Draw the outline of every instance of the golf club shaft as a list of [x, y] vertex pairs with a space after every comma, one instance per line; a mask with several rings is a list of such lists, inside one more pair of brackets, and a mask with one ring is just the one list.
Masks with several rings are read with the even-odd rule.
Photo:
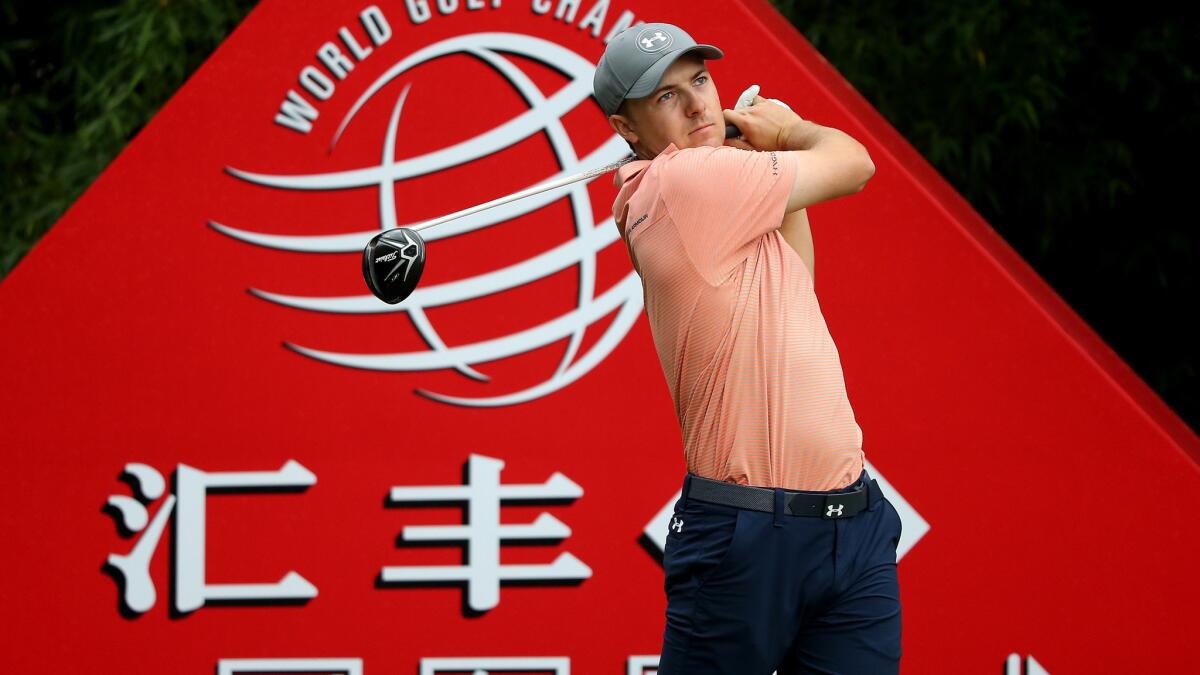
[[[568, 185], [575, 182], [591, 179], [617, 169], [637, 158], [633, 156], [629, 156], [613, 163], [550, 182], [539, 184], [518, 192], [408, 227], [409, 230], [418, 231], [491, 208], [505, 204], [530, 196]], [[740, 135], [740, 131], [733, 125], [727, 125], [725, 137], [732, 138]]]
[[631, 155], [613, 163], [554, 181], [539, 184], [515, 193], [430, 220], [406, 228], [415, 231], [419, 231], [449, 221], [530, 196], [568, 185], [572, 183], [597, 177], [620, 167], [637, 158]]

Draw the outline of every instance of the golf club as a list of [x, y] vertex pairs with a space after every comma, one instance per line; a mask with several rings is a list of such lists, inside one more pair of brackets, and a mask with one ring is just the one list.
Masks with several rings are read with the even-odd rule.
[[[418, 231], [478, 212], [573, 183], [594, 178], [617, 169], [636, 158], [631, 155], [616, 162], [560, 179], [543, 183], [512, 194], [411, 226], [386, 230], [372, 237], [364, 249], [362, 265], [364, 278], [368, 287], [376, 297], [388, 304], [398, 304], [410, 295], [418, 283], [424, 268], [426, 245]], [[726, 126], [725, 135], [726, 139], [741, 136], [738, 128], [731, 124]]]

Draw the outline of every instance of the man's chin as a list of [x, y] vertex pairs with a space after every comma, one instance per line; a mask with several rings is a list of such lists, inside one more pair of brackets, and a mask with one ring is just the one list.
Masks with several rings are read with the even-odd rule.
[[679, 148], [688, 147], [721, 147], [724, 143], [724, 127], [714, 124], [688, 135], [685, 140], [686, 146], [682, 144], [678, 144]]

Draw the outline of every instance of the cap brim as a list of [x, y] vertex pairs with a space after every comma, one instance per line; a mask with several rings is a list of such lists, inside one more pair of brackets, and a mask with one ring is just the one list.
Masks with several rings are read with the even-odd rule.
[[677, 59], [686, 54], [696, 52], [700, 53], [705, 59], [712, 60], [723, 58], [723, 52], [712, 45], [700, 44], [673, 52], [667, 53], [642, 74], [626, 94], [624, 99], [647, 97], [656, 90], [664, 73]]

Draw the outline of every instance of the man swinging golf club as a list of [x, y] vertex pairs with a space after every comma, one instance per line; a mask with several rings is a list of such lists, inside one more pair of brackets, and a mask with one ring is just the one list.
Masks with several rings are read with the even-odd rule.
[[[594, 76], [594, 93], [612, 128], [630, 144], [639, 159], [618, 168], [614, 217], [644, 288], [646, 314], [681, 429], [687, 470], [670, 525], [664, 557], [667, 608], [659, 675], [834, 673], [896, 673], [900, 657], [901, 615], [895, 553], [901, 530], [900, 517], [865, 470], [862, 436], [847, 397], [838, 353], [814, 295], [814, 257], [805, 207], [862, 191], [875, 169], [865, 147], [845, 133], [802, 119], [786, 107], [756, 96], [749, 107], [724, 111], [705, 61], [724, 56], [716, 47], [698, 44], [678, 26], [654, 22], [628, 28], [609, 43]], [[725, 141], [727, 122], [741, 130], [741, 139]]]

